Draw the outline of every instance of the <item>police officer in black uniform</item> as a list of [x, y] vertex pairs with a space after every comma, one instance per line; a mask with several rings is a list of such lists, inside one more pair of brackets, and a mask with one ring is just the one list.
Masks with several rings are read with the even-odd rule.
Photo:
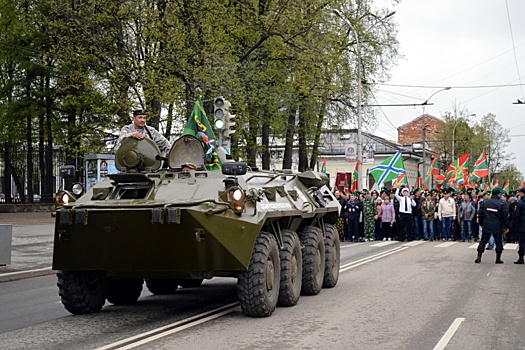
[[493, 235], [496, 243], [496, 264], [502, 264], [501, 256], [503, 249], [503, 230], [509, 228], [508, 211], [507, 205], [501, 201], [499, 197], [502, 192], [498, 187], [492, 190], [492, 197], [489, 199], [481, 202], [478, 217], [480, 226], [482, 226], [483, 230], [481, 239], [477, 249], [478, 253], [478, 256], [474, 263], [481, 263], [481, 257], [489, 240], [491, 235]]
[[514, 234], [516, 235], [519, 244], [518, 255], [519, 256], [518, 260], [513, 263], [518, 264], [525, 264], [524, 260], [525, 250], [525, 187], [523, 187], [518, 190], [518, 195], [520, 199], [516, 203], [515, 209], [513, 213], [513, 222], [515, 230]]

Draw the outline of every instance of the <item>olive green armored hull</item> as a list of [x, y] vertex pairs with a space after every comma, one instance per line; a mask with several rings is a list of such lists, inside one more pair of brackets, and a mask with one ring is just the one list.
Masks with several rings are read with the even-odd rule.
[[[215, 171], [202, 171], [187, 173], [165, 170], [149, 173], [119, 174], [97, 185], [77, 201], [57, 211], [53, 263], [54, 270], [91, 270], [106, 271], [109, 275], [145, 277], [203, 278], [221, 275], [234, 275], [248, 266], [256, 237], [261, 230], [278, 233], [285, 228], [297, 231], [302, 227], [320, 222], [335, 223], [339, 207], [326, 186], [308, 188], [304, 183], [323, 182], [319, 174], [311, 172], [300, 174], [287, 174], [275, 172], [250, 172], [236, 178], [238, 185], [246, 194], [241, 212], [235, 212], [227, 199], [228, 191], [223, 181], [234, 178]], [[314, 197], [316, 193], [321, 193], [327, 204], [323, 208]]]

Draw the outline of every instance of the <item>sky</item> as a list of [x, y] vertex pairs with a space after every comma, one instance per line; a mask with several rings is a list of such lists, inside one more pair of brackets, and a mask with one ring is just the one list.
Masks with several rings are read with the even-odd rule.
[[[401, 0], [400, 4], [388, 7], [397, 13], [390, 19], [398, 24], [398, 36], [400, 51], [403, 56], [390, 71], [391, 79], [377, 86], [378, 90], [375, 94], [377, 104], [420, 104], [434, 94], [428, 102], [434, 104], [425, 107], [424, 113], [441, 118], [446, 112], [452, 112], [455, 105], [476, 116], [468, 117], [474, 122], [491, 112], [502, 127], [509, 130], [510, 142], [505, 150], [515, 155], [512, 161], [525, 177], [525, 156], [522, 151], [525, 147], [525, 104], [512, 104], [519, 99], [525, 102], [525, 84], [525, 67], [525, 0]], [[390, 140], [397, 140], [397, 127], [423, 114], [423, 106], [409, 107], [381, 107], [382, 111], [377, 111], [379, 126], [375, 134]], [[447, 91], [438, 91], [444, 87], [452, 87]], [[480, 155], [472, 155], [473, 162]]]

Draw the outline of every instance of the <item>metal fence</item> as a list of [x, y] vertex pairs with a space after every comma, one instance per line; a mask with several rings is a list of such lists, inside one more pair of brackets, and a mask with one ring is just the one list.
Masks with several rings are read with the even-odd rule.
[[49, 203], [53, 202], [57, 188], [61, 187], [60, 180], [60, 166], [65, 165], [65, 152], [60, 149], [51, 149], [48, 147], [31, 146], [6, 142], [0, 142], [0, 202], [5, 203], [32, 203], [36, 202]]

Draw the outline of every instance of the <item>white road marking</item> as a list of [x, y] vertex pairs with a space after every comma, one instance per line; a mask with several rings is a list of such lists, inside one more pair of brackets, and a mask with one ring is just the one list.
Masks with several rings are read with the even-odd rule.
[[341, 244], [340, 249], [344, 249], [354, 247], [360, 246], [360, 244], [351, 244], [347, 245], [342, 245]]
[[384, 241], [382, 242], [370, 245], [372, 247], [381, 247], [386, 246], [397, 243], [397, 241]]
[[479, 243], [475, 243], [471, 245], [467, 248], [472, 249], [476, 249], [479, 245]]
[[435, 246], [437, 248], [445, 248], [453, 245], [457, 243], [458, 242], [454, 242], [450, 241], [452, 242], [444, 242]]
[[365, 258], [355, 261], [351, 263], [347, 264], [340, 268], [340, 272], [343, 272], [354, 268], [379, 259], [395, 253], [408, 249], [410, 247], [399, 247], [394, 249], [378, 254]]
[[[157, 328], [153, 330], [136, 335], [96, 349], [94, 350], [106, 350], [114, 348], [121, 349], [130, 349], [139, 346], [157, 339], [183, 330], [225, 315], [234, 311], [240, 310], [238, 306], [239, 302], [235, 302], [194, 316], [162, 327]], [[214, 313], [222, 309], [223, 311], [216, 313]], [[117, 347], [121, 345], [126, 345], [118, 348]], [[210, 316], [204, 317], [204, 316], [211, 314]]]
[[444, 350], [447, 345], [459, 327], [461, 323], [466, 319], [464, 318], [456, 318], [452, 324], [445, 333], [441, 339], [438, 343], [434, 348], [434, 350]]
[[504, 249], [507, 250], [517, 250], [519, 248], [519, 244], [509, 243], [508, 243], [504, 245]]
[[402, 245], [408, 247], [413, 247], [418, 245], [421, 244], [425, 243], [427, 241], [411, 241], [413, 242], [409, 242]]

